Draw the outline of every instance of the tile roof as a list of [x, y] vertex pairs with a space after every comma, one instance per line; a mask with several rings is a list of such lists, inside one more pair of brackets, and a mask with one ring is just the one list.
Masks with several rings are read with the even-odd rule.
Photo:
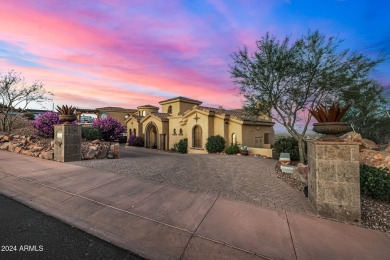
[[201, 104], [203, 102], [194, 99], [186, 98], [188, 97], [179, 96], [177, 97], [171, 98], [166, 100], [160, 101], [159, 104], [167, 102], [176, 100], [185, 101]]
[[149, 105], [143, 105], [136, 107], [139, 108], [148, 108], [159, 109], [159, 107], [154, 106], [147, 104]]
[[138, 120], [139, 120], [145, 117], [143, 116], [139, 116], [141, 115], [132, 114], [134, 115], [129, 116]]
[[151, 115], [152, 115], [159, 118], [163, 120], [168, 120], [168, 117], [171, 115], [168, 113], [151, 113]]
[[99, 108], [96, 108], [96, 110], [111, 111], [134, 111], [135, 113], [136, 109], [130, 109], [118, 107], [103, 107]]

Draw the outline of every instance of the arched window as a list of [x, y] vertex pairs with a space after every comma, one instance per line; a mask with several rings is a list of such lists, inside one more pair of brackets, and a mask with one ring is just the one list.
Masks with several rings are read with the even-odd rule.
[[142, 116], [145, 116], [146, 115], [146, 111], [142, 111]]
[[176, 133], [176, 129], [174, 127], [173, 131], [173, 135], [174, 135], [178, 134]]
[[136, 136], [136, 129], [134, 127], [133, 131], [133, 135]]
[[182, 135], [183, 135], [183, 131], [180, 127], [179, 134]]
[[202, 148], [202, 130], [200, 126], [195, 126], [193, 129], [193, 147]]
[[172, 114], [172, 108], [171, 104], [168, 108], [168, 113], [171, 114]]
[[237, 143], [237, 137], [235, 133], [233, 133], [232, 136], [232, 145], [236, 145]]

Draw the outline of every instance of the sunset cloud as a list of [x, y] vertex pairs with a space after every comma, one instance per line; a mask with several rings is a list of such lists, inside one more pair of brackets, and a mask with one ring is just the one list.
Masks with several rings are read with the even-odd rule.
[[[389, 25], [379, 17], [385, 9], [368, 5], [369, 1], [360, 1], [357, 5], [346, 1], [327, 4], [302, 1], [308, 4], [282, 1], [195, 1], [133, 1], [103, 0], [90, 2], [82, 1], [16, 1], [3, 0], [0, 4], [0, 62], [2, 74], [12, 69], [22, 73], [29, 80], [41, 80], [47, 89], [54, 93], [54, 104], [72, 104], [90, 108], [102, 106], [119, 106], [130, 108], [145, 104], [157, 105], [160, 100], [180, 95], [202, 100], [207, 105], [222, 105], [228, 108], [240, 107], [242, 98], [238, 97], [229, 75], [230, 54], [246, 45], [253, 49], [257, 40], [268, 31], [278, 36], [293, 35], [297, 37], [306, 32], [309, 26], [328, 34], [347, 38], [345, 47], [374, 56], [389, 43]], [[389, 66], [388, 61], [380, 66], [374, 76], [384, 84], [390, 85]], [[349, 11], [347, 20], [345, 10]]]

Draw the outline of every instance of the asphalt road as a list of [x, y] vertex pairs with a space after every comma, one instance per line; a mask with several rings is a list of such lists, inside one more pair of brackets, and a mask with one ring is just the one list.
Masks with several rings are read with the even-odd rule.
[[145, 259], [130, 252], [112, 245], [100, 239], [51, 217], [34, 210], [7, 197], [0, 195], [0, 259]]

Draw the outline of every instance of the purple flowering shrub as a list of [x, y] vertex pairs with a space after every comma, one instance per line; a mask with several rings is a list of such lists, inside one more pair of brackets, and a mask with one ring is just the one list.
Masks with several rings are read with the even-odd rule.
[[45, 112], [47, 113], [40, 114], [32, 123], [32, 127], [37, 130], [39, 135], [46, 137], [53, 137], [54, 135], [54, 125], [60, 124], [62, 123], [59, 118], [58, 114], [54, 112]]
[[142, 137], [138, 137], [134, 135], [130, 135], [129, 139], [128, 140], [128, 144], [131, 146], [136, 146], [143, 147], [144, 145], [144, 141]]
[[109, 117], [103, 118], [96, 118], [92, 124], [93, 127], [95, 127], [99, 128], [101, 134], [103, 139], [107, 141], [113, 141], [118, 139], [122, 136], [122, 132], [123, 132], [125, 128], [120, 122], [113, 118], [108, 116]]

